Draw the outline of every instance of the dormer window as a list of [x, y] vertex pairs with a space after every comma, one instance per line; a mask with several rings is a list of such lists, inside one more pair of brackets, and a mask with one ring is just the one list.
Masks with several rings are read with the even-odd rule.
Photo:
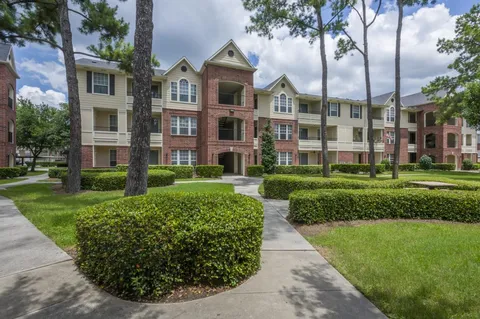
[[293, 99], [287, 96], [287, 95], [283, 93], [278, 96], [274, 96], [274, 111], [277, 112], [283, 113], [287, 113], [291, 114], [292, 113], [293, 105]]
[[171, 96], [171, 101], [175, 101], [187, 103], [197, 103], [197, 84], [192, 84], [186, 79], [181, 79], [177, 82], [171, 82], [171, 88], [170, 86]]

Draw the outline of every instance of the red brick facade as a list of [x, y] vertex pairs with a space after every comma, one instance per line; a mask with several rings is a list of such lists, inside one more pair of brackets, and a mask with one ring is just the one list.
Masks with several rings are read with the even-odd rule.
[[[407, 128], [401, 128], [400, 131], [400, 137], [395, 136], [395, 139], [400, 138], [400, 160], [399, 158], [400, 164], [410, 163], [409, 162], [409, 155], [408, 151], [409, 137], [409, 132]], [[387, 154], [394, 154], [394, 144], [387, 144], [386, 138], [385, 138], [390, 132], [394, 132], [394, 128], [385, 128], [384, 132], [385, 132], [384, 142], [385, 144], [384, 158], [387, 158]], [[418, 133], [417, 135], [417, 140], [418, 138]]]
[[[292, 125], [292, 140], [275, 140], [275, 148], [277, 152], [292, 152], [292, 165], [299, 165], [299, 159], [298, 154], [299, 152], [298, 121], [293, 120], [275, 119], [271, 119], [271, 124], [273, 132], [275, 129], [275, 124], [281, 124]], [[261, 164], [261, 143], [262, 141], [261, 136], [261, 132], [266, 123], [267, 118], [259, 117], [258, 120], [258, 163]]]
[[[6, 167], [10, 165], [15, 165], [16, 143], [16, 110], [15, 112], [16, 104], [16, 77], [5, 64], [0, 64], [0, 167]], [[9, 132], [8, 133], [9, 124], [9, 120], [13, 125], [13, 142], [9, 142], [8, 138]], [[9, 96], [9, 89], [13, 90], [13, 108], [10, 108], [8, 104]]]
[[81, 162], [81, 167], [84, 168], [92, 168], [93, 166], [93, 146], [83, 145], [81, 151], [81, 157], [82, 155]]
[[129, 147], [125, 146], [120, 146], [116, 148], [116, 160], [117, 164], [128, 164], [129, 158]]

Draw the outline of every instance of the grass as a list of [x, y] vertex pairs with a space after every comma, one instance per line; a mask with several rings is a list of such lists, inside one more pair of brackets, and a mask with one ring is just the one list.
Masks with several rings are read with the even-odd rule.
[[351, 227], [338, 227], [307, 238], [313, 245], [322, 248], [328, 260], [351, 282], [359, 289], [390, 318], [477, 318], [480, 311], [480, 231], [480, 225], [410, 222], [394, 222]]
[[0, 185], [12, 183], [22, 181], [27, 179], [28, 178], [20, 177], [14, 177], [16, 178], [6, 179], [0, 179]]
[[28, 171], [27, 176], [36, 176], [44, 174], [46, 174], [49, 172], [47, 171], [33, 171], [35, 172]]
[[[99, 192], [86, 192], [75, 195], [63, 194], [55, 194], [52, 190], [52, 186], [48, 184], [31, 184], [22, 186], [13, 187], [3, 191], [0, 191], [0, 195], [5, 196], [12, 199], [18, 208], [26, 218], [30, 220], [36, 227], [62, 248], [70, 247], [76, 245], [75, 228], [75, 213], [82, 208], [107, 201], [118, 199], [123, 197], [123, 191]], [[189, 183], [159, 188], [150, 188], [148, 194], [177, 191], [198, 192], [234, 192], [233, 185], [229, 184], [215, 183]]]

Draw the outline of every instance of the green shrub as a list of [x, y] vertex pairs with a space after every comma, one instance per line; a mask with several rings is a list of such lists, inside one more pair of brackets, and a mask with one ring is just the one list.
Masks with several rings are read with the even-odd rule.
[[[189, 165], [149, 165], [149, 170], [166, 170], [171, 171], [175, 173], [175, 177], [176, 179], [185, 178], [193, 178], [194, 168], [193, 166]], [[121, 164], [123, 165], [116, 165], [117, 171], [127, 171], [128, 167], [128, 165]]]
[[474, 164], [473, 166], [473, 170], [480, 170], [480, 164], [476, 163], [478, 164]]
[[392, 166], [389, 159], [383, 159], [381, 162], [381, 164], [385, 165], [385, 170], [391, 170], [392, 168]]
[[[370, 172], [370, 164], [332, 164], [331, 166], [331, 170], [334, 171], [338, 171], [343, 173], [356, 174], [362, 172], [366, 173]], [[375, 166], [377, 175], [378, 174], [383, 173], [386, 169], [384, 164], [376, 164]]]
[[113, 172], [117, 172], [116, 168], [91, 168], [87, 169], [81, 169], [81, 172], [84, 173], [98, 173]]
[[277, 165], [275, 168], [275, 173], [278, 174], [322, 174], [322, 165]]
[[417, 169], [417, 164], [413, 163], [408, 163], [410, 164], [399, 164], [399, 171], [415, 171], [416, 167]]
[[463, 222], [480, 222], [480, 195], [475, 192], [415, 190], [413, 189], [400, 190], [378, 189], [369, 189], [367, 190], [323, 190], [294, 192], [290, 196], [289, 217], [293, 222], [310, 224], [334, 221], [366, 220], [371, 219], [396, 218], [431, 219], [436, 219]]
[[68, 167], [68, 163], [62, 162], [64, 163], [57, 163], [57, 165], [56, 165], [58, 168], [63, 167]]
[[432, 167], [432, 161], [431, 157], [427, 155], [424, 155], [420, 158], [419, 163], [419, 168], [425, 170], [430, 170]]
[[473, 160], [468, 159], [464, 159], [462, 163], [462, 170], [473, 170], [474, 165], [472, 161]]
[[36, 162], [37, 166], [46, 167], [67, 167], [67, 163], [65, 162]]
[[264, 172], [264, 168], [263, 165], [252, 165], [247, 167], [247, 175], [250, 176], [254, 177], [257, 176], [263, 176]]
[[456, 169], [456, 165], [453, 163], [434, 163], [433, 165], [432, 163], [432, 168], [436, 170], [449, 171], [455, 170]]
[[212, 178], [220, 177], [223, 175], [224, 167], [223, 165], [197, 165], [195, 168], [196, 173], [199, 177]]
[[152, 299], [169, 292], [177, 286], [188, 284], [228, 285], [235, 286], [243, 279], [254, 274], [260, 268], [260, 252], [262, 241], [263, 219], [263, 207], [260, 202], [243, 195], [223, 193], [197, 193], [174, 192], [126, 198], [89, 207], [77, 213], [76, 222], [78, 245], [78, 254], [77, 263], [85, 275], [107, 290], [125, 298], [134, 299]]
[[26, 176], [28, 173], [28, 167], [26, 166], [16, 166], [19, 170], [19, 176]]
[[50, 168], [48, 171], [48, 177], [51, 178], [61, 178], [63, 173], [65, 173], [67, 172], [67, 168]]
[[21, 171], [20, 168], [16, 167], [0, 167], [0, 179], [14, 178], [20, 176]]
[[270, 199], [282, 199], [287, 200], [292, 192], [299, 190], [334, 189], [355, 189], [384, 188], [395, 189], [420, 187], [409, 182], [417, 180], [422, 181], [436, 181], [457, 185], [452, 189], [459, 190], [466, 190], [473, 191], [480, 190], [480, 182], [472, 181], [466, 181], [454, 180], [446, 178], [432, 176], [427, 178], [420, 176], [413, 176], [407, 179], [369, 180], [371, 179], [359, 180], [353, 180], [344, 178], [303, 177], [297, 176], [274, 175], [276, 176], [267, 176], [264, 180], [264, 197]]

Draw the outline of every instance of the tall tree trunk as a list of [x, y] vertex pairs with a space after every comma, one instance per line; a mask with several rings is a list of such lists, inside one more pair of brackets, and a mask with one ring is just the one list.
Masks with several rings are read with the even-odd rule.
[[71, 29], [68, 12], [68, 0], [58, 0], [59, 6], [59, 19], [60, 25], [65, 68], [66, 72], [68, 91], [68, 98], [70, 122], [70, 146], [68, 162], [68, 172], [67, 193], [75, 193], [80, 191], [81, 181], [80, 177], [81, 169], [81, 117], [77, 75], [76, 71]]
[[400, 150], [401, 133], [400, 129], [401, 111], [401, 72], [400, 68], [401, 48], [401, 36], [403, 24], [403, 0], [397, 0], [398, 7], [399, 11], [398, 22], [396, 34], [395, 73], [395, 123], [394, 121], [395, 129], [394, 154], [394, 160], [392, 172], [392, 179], [398, 179], [399, 172]]
[[325, 33], [322, 16], [321, 15], [321, 6], [317, 10], [317, 21], [319, 30], [320, 46], [320, 52], [322, 67], [322, 90], [321, 113], [321, 135], [322, 157], [322, 169], [323, 177], [330, 177], [330, 172], [328, 154], [327, 127], [327, 119], [328, 97], [327, 91], [328, 71], [326, 55], [325, 42]]
[[366, 7], [365, 0], [362, 0], [364, 28], [363, 32], [364, 48], [363, 53], [365, 73], [366, 92], [367, 104], [367, 133], [369, 148], [369, 156], [368, 156], [370, 164], [370, 178], [376, 178], [375, 159], [374, 139], [373, 132], [373, 125], [372, 102], [371, 86], [370, 75], [369, 63], [368, 40], [368, 27], [366, 23]]
[[153, 25], [152, 17], [153, 11], [153, 0], [137, 0], [136, 7], [136, 25], [134, 43], [135, 48], [133, 62], [133, 80], [135, 84], [134, 89], [133, 114], [131, 144], [131, 151], [125, 192], [125, 196], [133, 196], [146, 194], [147, 190], [148, 168], [150, 145], [150, 125], [152, 116], [151, 99], [151, 92], [152, 72], [151, 61], [152, 47]]
[[30, 170], [31, 172], [35, 172], [36, 162], [38, 155], [35, 155], [35, 153], [32, 161], [31, 169]]

